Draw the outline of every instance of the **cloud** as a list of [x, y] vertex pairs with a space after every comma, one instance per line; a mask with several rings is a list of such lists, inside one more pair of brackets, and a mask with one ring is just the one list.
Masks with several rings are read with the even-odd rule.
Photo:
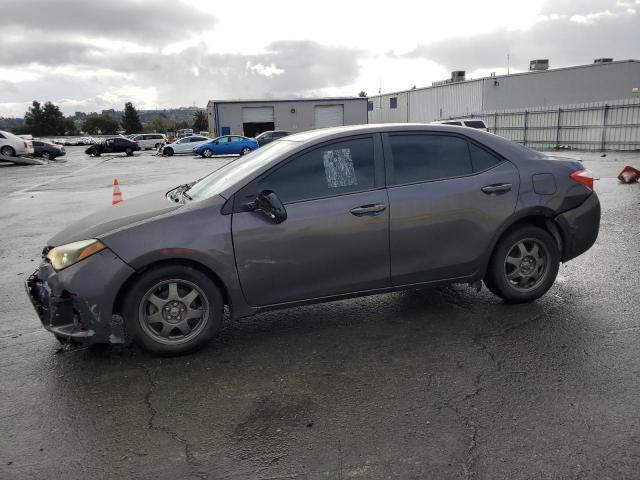
[[[7, 115], [6, 110], [15, 111], [15, 102], [29, 94], [33, 98], [58, 102], [65, 112], [70, 112], [82, 105], [86, 108], [120, 108], [125, 101], [132, 101], [141, 108], [197, 104], [204, 105], [209, 99], [313, 95], [317, 90], [353, 84], [356, 80], [360, 69], [358, 60], [364, 53], [355, 49], [320, 44], [312, 41], [280, 41], [267, 45], [262, 53], [250, 54], [210, 53], [202, 43], [189, 47], [178, 54], [168, 55], [116, 51], [66, 42], [44, 44], [38, 40], [23, 43], [22, 57], [0, 50], [0, 64], [12, 62], [15, 70], [36, 76], [20, 83], [20, 92], [0, 92], [0, 115]], [[76, 88], [87, 96], [74, 102], [64, 100], [74, 97], [73, 92]], [[42, 55], [55, 59], [40, 64]], [[51, 81], [55, 79], [55, 88], [51, 88]]]
[[166, 42], [184, 38], [186, 32], [200, 32], [211, 28], [216, 22], [215, 17], [210, 13], [197, 10], [176, 0], [111, 0], [107, 1], [94, 0], [2, 0], [3, 31], [20, 35], [27, 31], [40, 32], [47, 36], [57, 33], [67, 35], [78, 34], [95, 38], [110, 38], [130, 40], [143, 45], [156, 42]]
[[[450, 40], [420, 46], [405, 56], [412, 58], [426, 58], [446, 66], [448, 70], [464, 70], [471, 72], [482, 69], [494, 69], [506, 66], [506, 55], [510, 52], [511, 64], [520, 70], [527, 70], [529, 60], [537, 58], [549, 58], [552, 67], [591, 63], [597, 57], [614, 57], [619, 60], [637, 57], [637, 40], [640, 29], [640, 18], [638, 14], [624, 11], [606, 14], [574, 14], [569, 17], [557, 15], [555, 19], [541, 22], [529, 29], [516, 31], [502, 31], [480, 36]], [[578, 15], [582, 15], [580, 20], [575, 19]]]

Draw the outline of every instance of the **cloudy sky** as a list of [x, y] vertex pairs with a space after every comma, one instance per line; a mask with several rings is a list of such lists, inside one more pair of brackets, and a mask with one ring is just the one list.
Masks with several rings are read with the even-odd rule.
[[108, 108], [121, 109], [127, 100], [142, 109], [203, 105], [210, 99], [355, 95], [362, 89], [371, 94], [428, 85], [433, 81], [447, 78], [451, 70], [467, 70], [467, 77], [480, 77], [492, 72], [505, 73], [509, 52], [512, 72], [527, 70], [530, 58], [550, 58], [551, 67], [590, 63], [597, 57], [640, 58], [640, 0], [491, 0], [350, 2], [343, 0], [220, 3], [196, 0], [1, 0], [2, 32], [0, 39], [0, 116], [21, 116], [32, 99], [57, 102], [65, 113], [97, 111]]

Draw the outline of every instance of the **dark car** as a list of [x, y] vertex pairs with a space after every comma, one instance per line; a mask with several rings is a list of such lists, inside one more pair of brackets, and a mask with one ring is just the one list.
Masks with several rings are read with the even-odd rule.
[[58, 157], [66, 155], [66, 152], [64, 147], [53, 143], [42, 140], [33, 140], [34, 156], [40, 157], [53, 160]]
[[545, 294], [554, 282], [560, 265], [587, 251], [597, 239], [601, 208], [593, 187], [593, 177], [578, 161], [552, 158], [495, 135], [474, 129], [440, 125], [397, 124], [350, 126], [299, 133], [256, 150], [241, 162], [231, 162], [194, 183], [128, 200], [75, 223], [48, 240], [39, 269], [27, 280], [27, 290], [44, 327], [61, 339], [90, 343], [135, 341], [148, 350], [162, 354], [175, 354], [198, 347], [214, 335], [221, 323], [225, 304], [235, 320], [261, 311], [356, 296], [451, 283], [485, 284], [490, 291], [509, 302], [530, 302]]
[[283, 138], [291, 134], [292, 133], [287, 131], [281, 130], [276, 130], [272, 131], [268, 131], [261, 133], [255, 139], [258, 143], [260, 147], [271, 142], [278, 139]]
[[104, 153], [126, 153], [127, 156], [132, 156], [134, 151], [139, 151], [140, 147], [137, 143], [124, 137], [114, 137], [103, 139], [96, 143], [89, 146], [84, 152], [89, 155], [99, 156]]

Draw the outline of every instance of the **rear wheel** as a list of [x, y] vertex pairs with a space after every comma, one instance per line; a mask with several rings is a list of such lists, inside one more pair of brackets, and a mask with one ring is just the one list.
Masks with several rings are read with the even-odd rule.
[[251, 152], [251, 149], [247, 147], [245, 147], [241, 150], [240, 155], [242, 156], [247, 154]]
[[172, 148], [168, 147], [163, 150], [163, 155], [168, 156], [172, 156], [174, 154], [174, 150]]
[[208, 276], [195, 268], [178, 265], [166, 265], [146, 271], [129, 291], [125, 304], [125, 317], [136, 342], [149, 351], [163, 355], [174, 355], [184, 353], [200, 347], [212, 337], [220, 326], [223, 315], [223, 300], [218, 288]]
[[154, 145], [154, 149], [158, 150], [161, 144], [160, 143], [157, 143]]
[[0, 154], [2, 154], [4, 156], [9, 156], [11, 157], [16, 156], [16, 152], [14, 148], [10, 146], [5, 146], [0, 149]]
[[484, 282], [489, 290], [509, 302], [516, 303], [530, 302], [544, 295], [554, 283], [559, 268], [560, 256], [556, 243], [549, 233], [538, 227], [531, 225], [519, 227], [506, 235], [499, 241], [492, 256]]

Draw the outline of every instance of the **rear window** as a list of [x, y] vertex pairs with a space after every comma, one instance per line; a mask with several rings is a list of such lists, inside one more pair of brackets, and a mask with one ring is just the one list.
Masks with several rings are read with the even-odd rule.
[[465, 126], [473, 128], [482, 129], [486, 129], [486, 126], [483, 121], [465, 121]]

